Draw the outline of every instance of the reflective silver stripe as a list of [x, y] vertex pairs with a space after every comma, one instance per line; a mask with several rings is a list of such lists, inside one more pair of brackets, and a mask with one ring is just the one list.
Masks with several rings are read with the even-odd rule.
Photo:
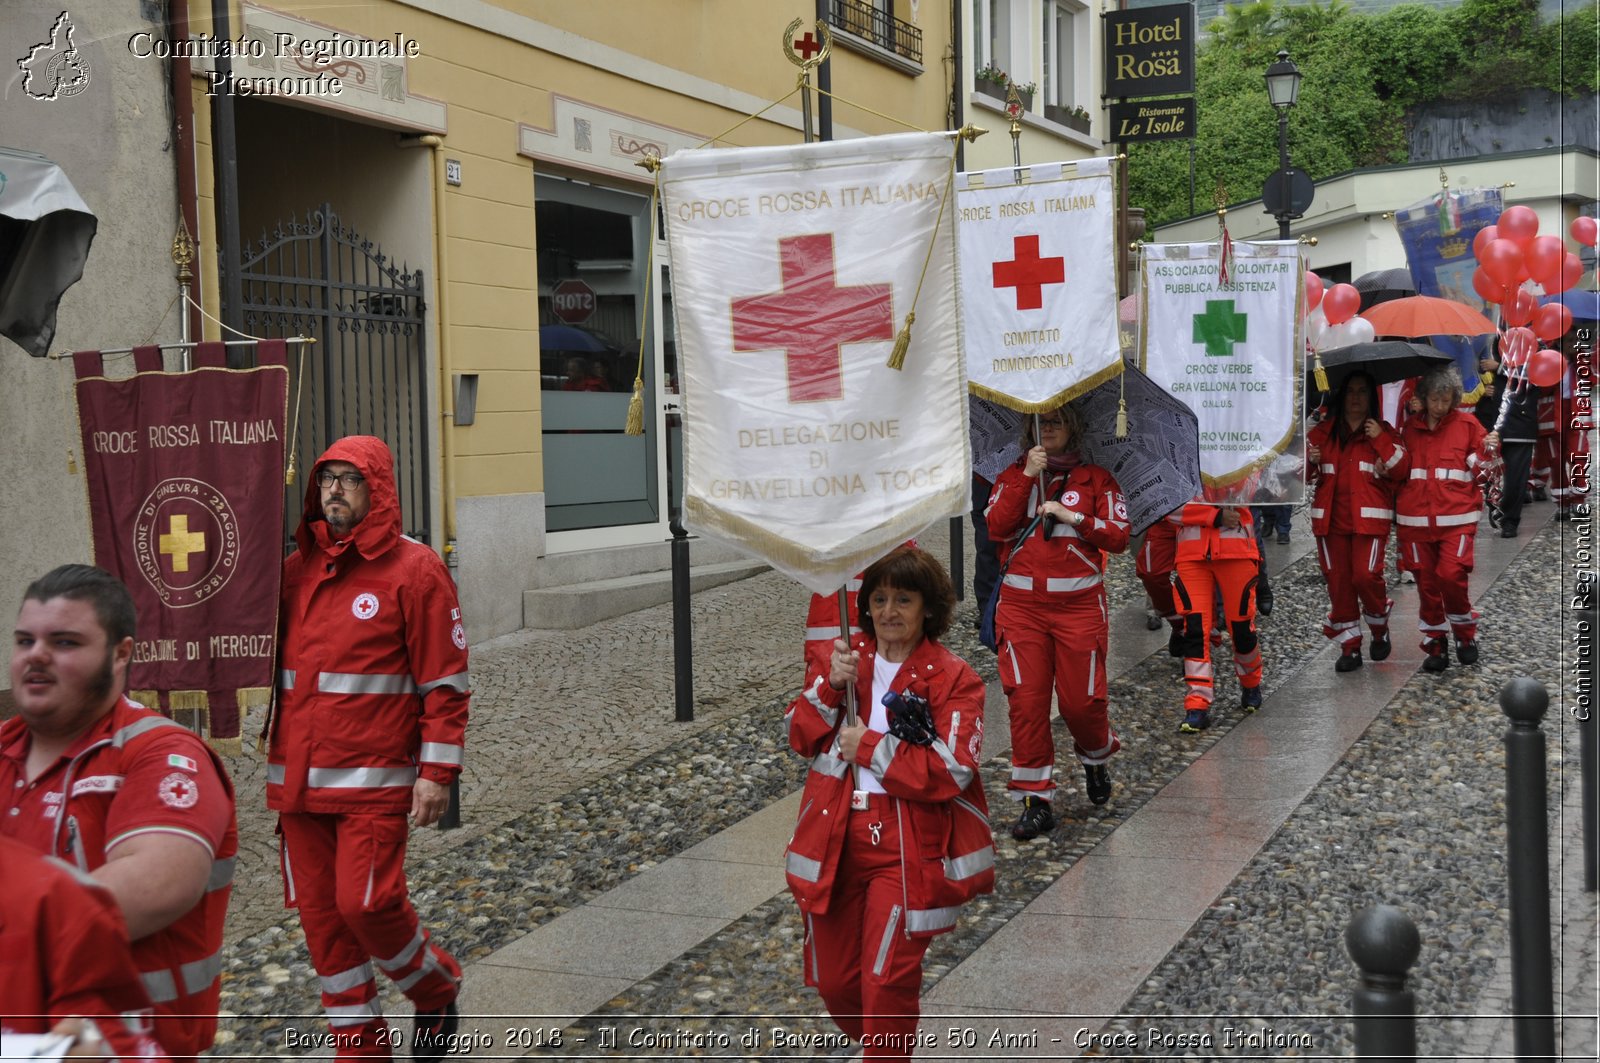
[[1326, 510], [1321, 508], [1311, 507], [1309, 513], [1313, 520], [1321, 519], [1326, 514]]
[[806, 698], [826, 724], [831, 728], [838, 719], [838, 709], [827, 705], [821, 700], [820, 691], [822, 687], [828, 680], [819, 674], [805, 692]]
[[1002, 581], [1003, 585], [1012, 587], [1023, 590], [1032, 590], [1033, 586], [1033, 581], [1031, 577], [1007, 572], [1004, 576]]
[[841, 778], [845, 776], [848, 770], [849, 766], [846, 762], [835, 756], [829, 751], [824, 751], [815, 757], [810, 766], [810, 770], [819, 774], [832, 777]]
[[1197, 525], [1180, 525], [1176, 530], [1175, 537], [1177, 541], [1192, 541], [1200, 538], [1201, 531], [1201, 527]]
[[168, 1003], [176, 1000], [179, 996], [171, 970], [158, 970], [147, 972], [141, 972], [140, 977], [152, 1004]]
[[1320, 473], [1331, 475], [1336, 472], [1336, 465], [1329, 463], [1324, 463], [1320, 465]]
[[222, 963], [220, 951], [202, 959], [183, 964], [179, 968], [187, 994], [195, 994], [205, 990], [220, 977]]
[[286, 765], [268, 762], [267, 771], [267, 783], [281, 785], [285, 782], [286, 769]]
[[463, 762], [463, 749], [460, 745], [430, 742], [425, 742], [421, 744], [420, 755], [420, 760], [426, 763], [461, 766]]
[[1359, 510], [1359, 517], [1384, 520], [1393, 520], [1394, 516], [1394, 510], [1372, 507], [1361, 507]]
[[945, 876], [949, 881], [963, 881], [994, 867], [995, 855], [992, 846], [985, 846], [974, 852], [957, 857], [945, 859]]
[[1427, 527], [1430, 519], [1426, 516], [1412, 516], [1404, 514], [1397, 514], [1396, 521], [1400, 526], [1423, 527]]
[[1374, 463], [1362, 461], [1358, 461], [1357, 466], [1359, 470], [1373, 474], [1377, 474], [1379, 469]]
[[875, 977], [881, 975], [887, 962], [888, 956], [893, 943], [894, 933], [898, 927], [899, 919], [902, 909], [898, 904], [891, 908], [889, 917], [886, 923], [872, 972]]
[[1382, 469], [1385, 473], [1390, 470], [1404, 457], [1406, 452], [1403, 447], [1397, 445], [1389, 458], [1380, 463]]
[[424, 696], [432, 691], [441, 687], [447, 687], [462, 693], [468, 693], [470, 688], [469, 673], [464, 671], [422, 683], [416, 683], [417, 694]]
[[1047, 782], [1051, 779], [1053, 767], [1048, 765], [1040, 768], [1026, 768], [1013, 765], [1011, 769], [1011, 778], [1015, 781], [1040, 781]]
[[144, 734], [157, 729], [169, 727], [182, 727], [176, 721], [164, 716], [154, 716], [139, 720], [120, 729], [112, 735], [111, 744], [116, 748], [122, 748], [130, 741]]
[[395, 675], [323, 672], [317, 676], [317, 688], [319, 692], [333, 694], [392, 695], [415, 693], [417, 689], [411, 675]]
[[378, 1001], [374, 999], [365, 1003], [324, 1007], [330, 1027], [356, 1026], [365, 1024], [374, 1019], [383, 1017]]
[[391, 972], [407, 965], [414, 957], [425, 941], [424, 932], [420, 924], [411, 941], [398, 953], [393, 957], [386, 960], [378, 957], [373, 957], [379, 968], [387, 972]]
[[1411, 469], [1409, 478], [1425, 480], [1429, 479], [1450, 480], [1471, 483], [1475, 478], [1471, 472], [1449, 468], [1436, 468], [1429, 469]]
[[936, 739], [932, 744], [931, 748], [939, 755], [946, 769], [959, 788], [964, 791], [972, 780], [973, 770], [960, 763], [946, 744]]
[[414, 785], [417, 777], [416, 769], [411, 767], [358, 767], [354, 768], [312, 768], [308, 770], [307, 784], [308, 788], [349, 789], [401, 787]]
[[806, 641], [818, 641], [826, 639], [838, 639], [840, 630], [837, 624], [830, 627], [806, 627], [804, 636]]
[[437, 972], [442, 974], [442, 969], [433, 955], [431, 951], [425, 955], [422, 963], [418, 970], [407, 976], [395, 981], [395, 988], [401, 992], [405, 992], [429, 975]]
[[1469, 512], [1438, 515], [1434, 518], [1436, 524], [1441, 527], [1474, 524], [1478, 523], [1481, 515], [1477, 509]]
[[1211, 661], [1198, 659], [1185, 659], [1185, 673], [1187, 679], [1203, 679], [1210, 680], [1214, 674]]
[[786, 853], [786, 870], [788, 874], [807, 882], [815, 882], [819, 880], [822, 868], [822, 862], [799, 855], [791, 850]]
[[960, 910], [959, 906], [920, 910], [909, 910], [906, 914], [906, 928], [910, 933], [927, 932], [950, 928], [955, 925]]
[[1064, 522], [1055, 525], [1051, 530], [1049, 534], [1049, 538], [1080, 538], [1079, 533], [1076, 527]]
[[213, 860], [207, 886], [207, 893], [231, 885], [234, 876], [236, 857]]
[[892, 734], [885, 734], [874, 749], [869, 768], [880, 780], [886, 776], [893, 759], [897, 752], [901, 741], [898, 737]]
[[374, 971], [371, 963], [365, 963], [331, 976], [320, 976], [319, 980], [323, 992], [335, 994], [349, 991], [374, 980]]
[[295, 670], [289, 669], [281, 669], [279, 672], [279, 683], [280, 689], [285, 691], [294, 690], [296, 674]]
[[1472, 614], [1451, 614], [1447, 613], [1446, 616], [1447, 621], [1452, 624], [1462, 625], [1474, 623], [1476, 619]]

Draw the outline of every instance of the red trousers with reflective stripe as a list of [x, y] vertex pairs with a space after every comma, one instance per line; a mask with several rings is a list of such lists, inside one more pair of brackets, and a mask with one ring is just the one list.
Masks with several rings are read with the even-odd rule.
[[[1229, 624], [1249, 622], [1254, 630], [1255, 594], [1253, 581], [1258, 574], [1260, 562], [1254, 558], [1177, 560], [1175, 591], [1178, 609], [1184, 613], [1186, 625], [1198, 615], [1201, 632], [1201, 657], [1185, 658], [1186, 695], [1184, 709], [1211, 709], [1214, 687], [1211, 647], [1214, 601], [1214, 588], [1220, 590], [1223, 615]], [[1258, 687], [1262, 680], [1260, 648], [1258, 644], [1245, 654], [1234, 648], [1235, 668], [1242, 689]]]
[[1181, 622], [1174, 604], [1171, 579], [1176, 557], [1176, 540], [1173, 531], [1167, 530], [1173, 526], [1162, 520], [1146, 532], [1145, 540], [1136, 557], [1136, 573], [1147, 593], [1152, 607], [1164, 618], [1174, 625]]
[[[404, 815], [282, 813], [283, 865], [287, 907], [298, 907], [313, 967], [322, 981], [322, 1000], [334, 1033], [339, 1035], [336, 1058], [391, 1058], [391, 1048], [376, 1003], [375, 969], [384, 971], [420, 1011], [439, 1009], [456, 997], [462, 973], [455, 959], [430, 940], [409, 900], [404, 865], [409, 825]], [[363, 1008], [370, 1010], [370, 1018], [362, 1019]]]
[[1370, 536], [1340, 533], [1331, 533], [1317, 538], [1319, 562], [1327, 584], [1331, 606], [1323, 634], [1338, 642], [1347, 651], [1358, 649], [1361, 643], [1360, 621], [1365, 618], [1375, 638], [1387, 633], [1389, 613], [1393, 603], [1387, 596], [1384, 575], [1387, 536]]
[[1088, 591], [1051, 594], [1006, 587], [1002, 592], [995, 623], [1003, 638], [997, 669], [1008, 701], [1013, 775], [1007, 786], [1018, 797], [1029, 794], [1052, 798], [1054, 790], [1052, 771], [1055, 755], [1050, 719], [1052, 691], [1081, 761], [1101, 764], [1120, 747], [1112, 731], [1107, 710], [1107, 676], [1108, 618], [1104, 585]]
[[1423, 648], [1432, 639], [1444, 637], [1447, 626], [1457, 639], [1475, 641], [1479, 614], [1473, 608], [1469, 595], [1469, 577], [1473, 568], [1476, 525], [1458, 531], [1448, 532], [1439, 540], [1402, 542], [1402, 551], [1409, 567], [1416, 575], [1419, 598], [1419, 626], [1423, 639]]
[[[863, 1059], [909, 1060], [918, 1024], [923, 957], [931, 938], [906, 938], [899, 827], [890, 799], [873, 793], [874, 808], [846, 813], [850, 817], [827, 914], [808, 916], [804, 953], [805, 983], [816, 986], [835, 1023], [848, 1036], [864, 1044]], [[876, 845], [870, 827], [879, 825]]]

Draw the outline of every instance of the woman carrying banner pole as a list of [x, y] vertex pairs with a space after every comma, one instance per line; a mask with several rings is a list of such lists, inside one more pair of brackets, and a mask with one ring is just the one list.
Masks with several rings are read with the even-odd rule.
[[991, 537], [999, 544], [1005, 568], [996, 615], [1000, 679], [1009, 702], [1013, 765], [1007, 791], [1024, 806], [1011, 834], [1022, 841], [1053, 830], [1055, 750], [1050, 725], [1051, 694], [1055, 695], [1085, 773], [1087, 796], [1094, 805], [1106, 804], [1113, 790], [1106, 762], [1122, 747], [1108, 715], [1106, 664], [1109, 624], [1103, 552], [1120, 553], [1128, 547], [1129, 527], [1126, 504], [1119, 485], [1107, 470], [1081, 459], [1081, 417], [1068, 405], [1041, 416], [1036, 444], [1032, 424], [1025, 420], [1022, 457], [998, 476], [986, 514]]
[[1343, 674], [1363, 665], [1361, 623], [1364, 618], [1371, 631], [1370, 653], [1374, 662], [1386, 659], [1392, 650], [1387, 623], [1394, 602], [1387, 597], [1384, 574], [1388, 535], [1394, 516], [1394, 483], [1403, 477], [1401, 463], [1405, 453], [1398, 431], [1374, 416], [1376, 389], [1371, 375], [1357, 370], [1344, 377], [1331, 400], [1332, 415], [1312, 428], [1307, 437], [1307, 464], [1315, 491], [1310, 511], [1319, 564], [1326, 580], [1331, 608], [1322, 632], [1340, 645], [1341, 655], [1334, 667]]

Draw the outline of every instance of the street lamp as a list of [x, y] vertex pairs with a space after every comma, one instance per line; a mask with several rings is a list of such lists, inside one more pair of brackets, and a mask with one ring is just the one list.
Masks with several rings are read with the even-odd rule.
[[1285, 50], [1278, 51], [1276, 60], [1266, 71], [1265, 80], [1270, 102], [1278, 110], [1279, 132], [1279, 161], [1278, 202], [1275, 214], [1279, 227], [1279, 239], [1286, 240], [1290, 238], [1290, 220], [1296, 213], [1291, 205], [1291, 187], [1292, 175], [1288, 150], [1287, 127], [1288, 111], [1296, 105], [1302, 75]]

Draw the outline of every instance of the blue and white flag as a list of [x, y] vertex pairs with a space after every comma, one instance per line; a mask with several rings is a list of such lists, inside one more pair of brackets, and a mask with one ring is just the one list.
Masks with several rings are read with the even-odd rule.
[[[1471, 281], [1477, 263], [1471, 247], [1478, 232], [1496, 222], [1503, 209], [1501, 190], [1496, 187], [1438, 193], [1395, 213], [1395, 222], [1417, 292], [1421, 295], [1444, 297], [1493, 315], [1494, 310], [1475, 290]], [[1482, 344], [1456, 337], [1427, 337], [1427, 342], [1455, 358], [1468, 399], [1475, 398], [1479, 384], [1478, 360]]]

